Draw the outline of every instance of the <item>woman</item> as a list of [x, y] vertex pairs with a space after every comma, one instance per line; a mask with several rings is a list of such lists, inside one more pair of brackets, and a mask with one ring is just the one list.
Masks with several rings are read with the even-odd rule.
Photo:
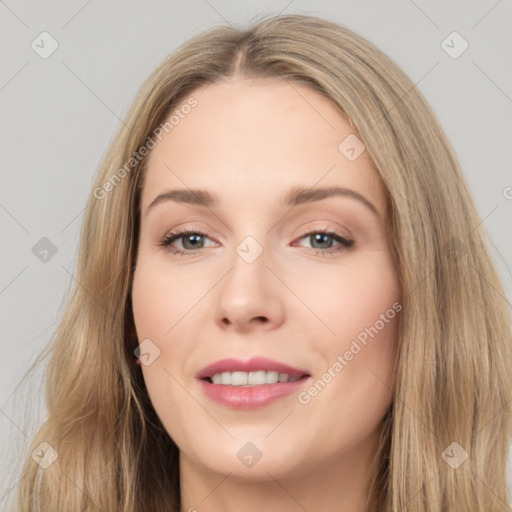
[[289, 15], [262, 20], [249, 29], [215, 28], [192, 39], [161, 64], [141, 89], [96, 178], [84, 217], [76, 286], [55, 338], [47, 383], [48, 418], [31, 447], [20, 488], [20, 510], [186, 511], [255, 510], [435, 511], [508, 511], [505, 466], [510, 433], [510, 325], [503, 291], [484, 244], [485, 235], [456, 158], [431, 109], [409, 79], [377, 48], [344, 27], [311, 16]]

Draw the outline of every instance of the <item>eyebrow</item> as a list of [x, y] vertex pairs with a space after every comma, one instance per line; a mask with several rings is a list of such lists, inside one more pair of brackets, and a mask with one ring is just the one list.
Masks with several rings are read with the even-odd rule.
[[[282, 205], [291, 207], [299, 205], [318, 201], [335, 196], [349, 197], [357, 200], [364, 205], [376, 215], [379, 216], [377, 209], [368, 199], [361, 194], [351, 189], [342, 187], [332, 186], [333, 187], [316, 188], [312, 189], [308, 188], [298, 187], [292, 188], [283, 198]], [[217, 202], [216, 197], [211, 193], [205, 190], [193, 189], [173, 189], [165, 192], [157, 196], [147, 208], [147, 212], [158, 204], [163, 202], [170, 201], [209, 208], [216, 206]]]

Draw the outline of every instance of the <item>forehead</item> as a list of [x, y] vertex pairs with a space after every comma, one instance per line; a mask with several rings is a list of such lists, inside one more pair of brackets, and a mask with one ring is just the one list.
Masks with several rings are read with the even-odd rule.
[[[169, 188], [195, 188], [216, 191], [221, 200], [232, 198], [240, 205], [282, 197], [284, 191], [295, 186], [347, 186], [369, 196], [381, 212], [385, 211], [383, 187], [367, 151], [363, 151], [356, 159], [348, 159], [343, 150], [347, 141], [358, 144], [357, 133], [344, 113], [323, 94], [305, 85], [279, 79], [245, 79], [218, 82], [196, 89], [173, 110], [173, 127], [165, 133], [149, 155], [141, 206], [143, 213], [154, 196]], [[180, 110], [187, 102], [195, 107]]]

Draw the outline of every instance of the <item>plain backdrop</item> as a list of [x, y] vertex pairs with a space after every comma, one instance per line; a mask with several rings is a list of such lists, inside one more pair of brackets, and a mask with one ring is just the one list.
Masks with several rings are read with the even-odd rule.
[[[267, 13], [312, 14], [338, 22], [370, 40], [390, 56], [408, 75], [431, 104], [457, 154], [471, 188], [481, 218], [495, 245], [491, 250], [506, 290], [505, 300], [511, 301], [512, 219], [512, 154], [511, 0], [434, 1], [430, 0], [363, 1], [246, 1], [224, 0], [154, 1], [112, 1], [92, 0], [52, 2], [0, 0], [1, 52], [0, 88], [1, 154], [0, 225], [2, 234], [0, 288], [1, 318], [0, 358], [0, 510], [10, 510], [18, 480], [19, 450], [24, 448], [45, 415], [41, 364], [22, 381], [25, 372], [52, 335], [62, 314], [67, 288], [74, 281], [77, 245], [86, 201], [94, 175], [110, 141], [143, 81], [168, 54], [195, 34], [218, 24], [247, 25], [256, 16]], [[39, 253], [42, 246], [48, 251], [45, 262]]]

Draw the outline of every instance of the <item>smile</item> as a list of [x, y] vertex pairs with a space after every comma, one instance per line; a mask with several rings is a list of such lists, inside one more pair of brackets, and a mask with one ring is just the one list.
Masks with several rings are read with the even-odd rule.
[[258, 370], [260, 371], [242, 372], [244, 371], [224, 372], [214, 374], [211, 378], [207, 378], [214, 384], [230, 386], [259, 386], [269, 384], [292, 382], [296, 381], [302, 378], [302, 376], [294, 375], [290, 375], [286, 373], [281, 373], [277, 371], [272, 371]]

